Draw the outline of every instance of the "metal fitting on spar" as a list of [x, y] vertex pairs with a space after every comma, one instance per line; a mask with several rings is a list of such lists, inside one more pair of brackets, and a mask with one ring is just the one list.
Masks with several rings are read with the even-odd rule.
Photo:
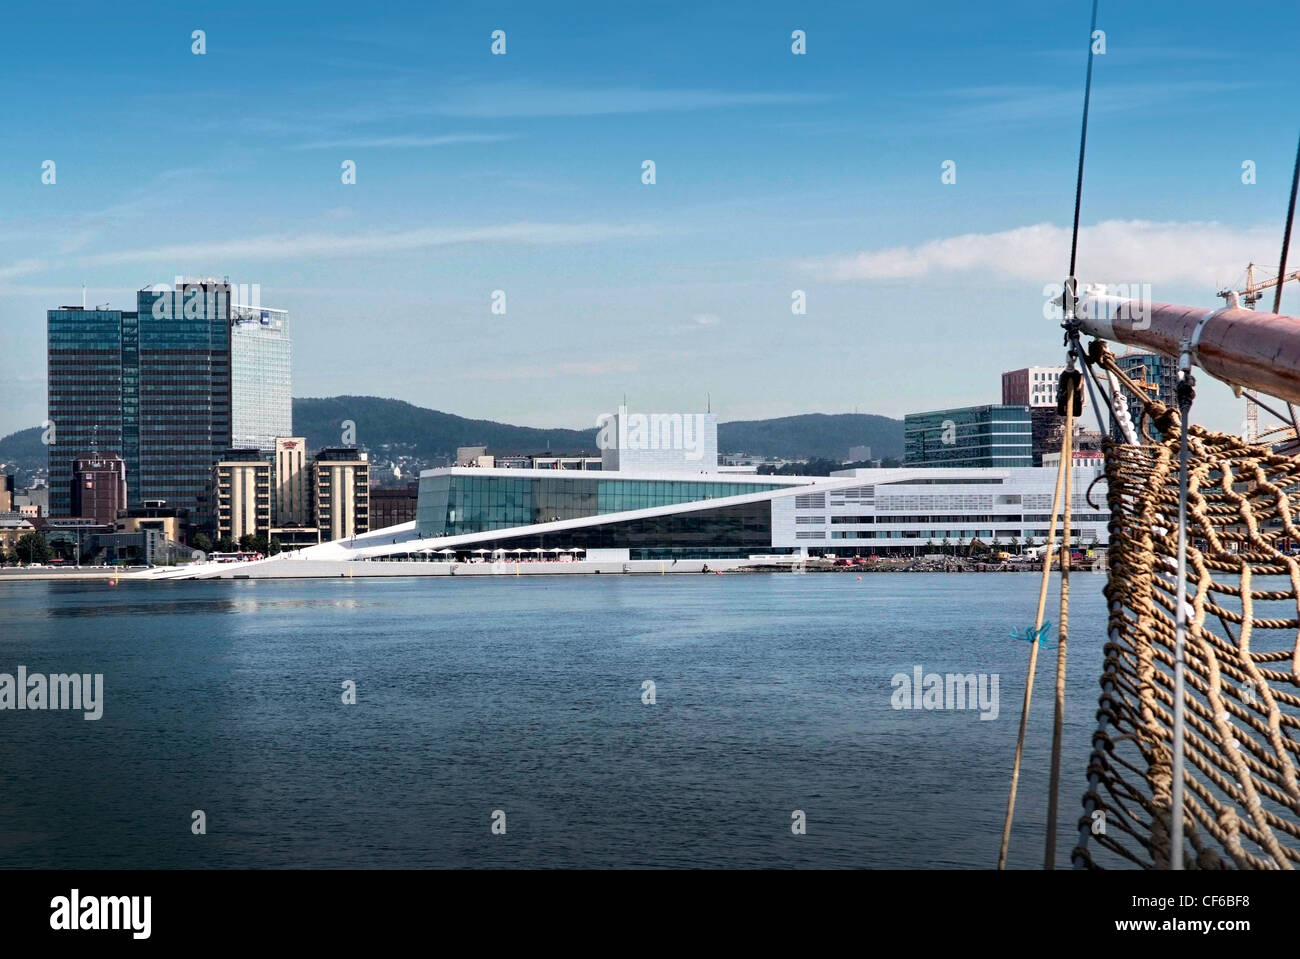
[[1218, 309], [1136, 300], [1099, 293], [1085, 293], [1078, 300], [1078, 318], [1081, 331], [1095, 337], [1178, 357], [1184, 343], [1189, 344], [1194, 363], [1210, 375], [1235, 387], [1242, 387], [1300, 404], [1300, 318], [1229, 306]]

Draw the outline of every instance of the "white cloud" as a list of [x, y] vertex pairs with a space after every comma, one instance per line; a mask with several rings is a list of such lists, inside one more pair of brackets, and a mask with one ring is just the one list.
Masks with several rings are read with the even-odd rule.
[[721, 323], [720, 317], [715, 314], [709, 313], [701, 313], [692, 317], [692, 321], [695, 325], [704, 327], [717, 325]]
[[101, 265], [209, 260], [254, 260], [277, 261], [304, 257], [367, 256], [446, 246], [496, 242], [538, 245], [587, 243], [657, 235], [658, 231], [648, 226], [595, 223], [565, 224], [561, 223], [520, 222], [476, 229], [420, 229], [379, 233], [259, 235], [219, 241], [120, 251], [83, 258], [86, 264]]
[[[1266, 265], [1275, 260], [1279, 237], [1275, 227], [1233, 227], [1215, 222], [1163, 222], [1110, 220], [1080, 229], [1078, 271], [1081, 282], [1217, 285], [1232, 282], [1242, 274], [1248, 261]], [[799, 261], [798, 267], [824, 279], [841, 281], [922, 279], [936, 274], [981, 273], [998, 279], [1047, 283], [1061, 281], [1069, 266], [1070, 229], [1042, 223], [993, 233], [971, 233], [923, 243]]]

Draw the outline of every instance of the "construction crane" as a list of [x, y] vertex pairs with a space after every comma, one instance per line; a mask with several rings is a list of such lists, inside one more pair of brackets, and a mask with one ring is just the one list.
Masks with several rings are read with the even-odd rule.
[[[1249, 263], [1246, 272], [1246, 286], [1238, 292], [1226, 287], [1216, 294], [1231, 306], [1233, 298], [1237, 298], [1241, 307], [1255, 310], [1255, 304], [1262, 298], [1264, 290], [1276, 287], [1290, 280], [1300, 280], [1300, 270], [1292, 271], [1281, 276], [1256, 282], [1255, 277], [1255, 264]], [[1259, 406], [1247, 396], [1247, 408], [1245, 429], [1243, 438], [1248, 442], [1253, 443], [1259, 439]]]

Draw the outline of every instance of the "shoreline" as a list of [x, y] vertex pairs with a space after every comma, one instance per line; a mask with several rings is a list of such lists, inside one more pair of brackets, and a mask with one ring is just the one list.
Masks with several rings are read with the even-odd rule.
[[[691, 560], [652, 560], [507, 563], [465, 563], [328, 560], [276, 561], [266, 560], [247, 563], [103, 570], [95, 569], [41, 570], [0, 569], [0, 582], [146, 582], [212, 580], [406, 578], [472, 576], [712, 575], [733, 574], [913, 574], [917, 573], [972, 574], [1041, 573], [1043, 563], [1017, 564], [904, 563], [837, 566], [813, 559], [803, 564], [745, 559]], [[1073, 572], [1105, 572], [1105, 566], [1094, 563], [1070, 567]]]

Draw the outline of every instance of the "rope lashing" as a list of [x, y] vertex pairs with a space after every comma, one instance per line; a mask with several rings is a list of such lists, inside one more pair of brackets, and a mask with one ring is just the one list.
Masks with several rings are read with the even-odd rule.
[[[1151, 398], [1124, 374], [1109, 351], [1094, 344], [1093, 358], [1110, 379], [1140, 400], [1143, 422], [1150, 422], [1162, 437], [1140, 445], [1104, 441], [1109, 523], [1108, 632], [1094, 738], [1074, 863], [1089, 868], [1126, 864], [1167, 869], [1182, 855], [1184, 868], [1295, 868], [1300, 862], [1300, 561], [1290, 554], [1300, 543], [1300, 459], [1189, 423], [1185, 413]], [[1179, 619], [1185, 624], [1183, 655], [1184, 773], [1175, 774]], [[1186, 443], [1186, 513], [1185, 564], [1179, 568], [1180, 451]], [[1182, 787], [1182, 816], [1175, 813], [1175, 785]]]

